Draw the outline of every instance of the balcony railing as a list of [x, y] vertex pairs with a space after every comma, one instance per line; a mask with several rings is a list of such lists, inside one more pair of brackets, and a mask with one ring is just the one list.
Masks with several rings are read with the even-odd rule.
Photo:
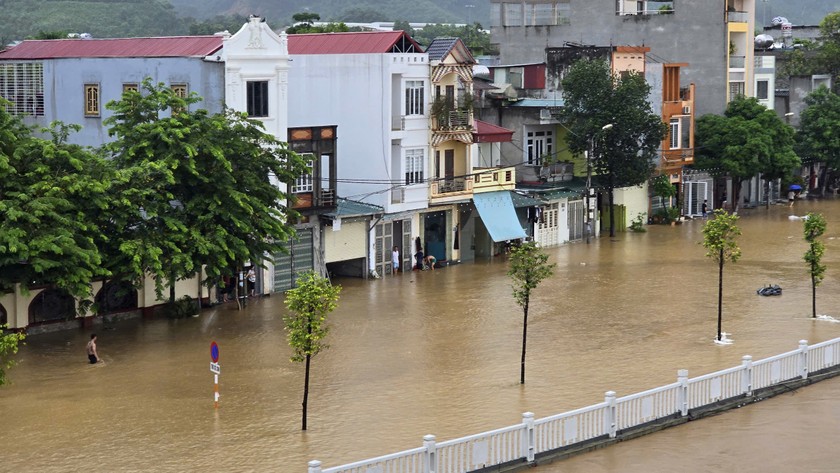
[[746, 59], [745, 56], [732, 56], [732, 54], [729, 58], [729, 69], [741, 69], [745, 68]]
[[470, 118], [470, 114], [468, 111], [458, 110], [450, 110], [437, 117], [437, 131], [459, 131], [466, 130], [471, 128]]
[[438, 195], [469, 192], [472, 192], [473, 186], [473, 182], [471, 178], [452, 178], [450, 179], [442, 179], [432, 182], [430, 192], [433, 196]]
[[391, 131], [398, 131], [405, 130], [405, 116], [391, 116]]
[[733, 22], [742, 23], [748, 23], [749, 19], [749, 13], [740, 11], [728, 11], [727, 14], [728, 22], [733, 23]]

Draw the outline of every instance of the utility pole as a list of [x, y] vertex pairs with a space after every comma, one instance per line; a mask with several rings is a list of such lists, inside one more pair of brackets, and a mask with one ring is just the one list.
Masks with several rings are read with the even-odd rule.
[[586, 212], [585, 227], [585, 240], [588, 245], [590, 242], [590, 233], [592, 233], [592, 219], [591, 198], [592, 191], [591, 180], [592, 167], [591, 160], [592, 156], [594, 153], [594, 146], [595, 138], [600, 132], [608, 130], [612, 128], [613, 124], [611, 123], [604, 126], [590, 137], [588, 150], [585, 152], [585, 156], [587, 169], [586, 192], [585, 199]]

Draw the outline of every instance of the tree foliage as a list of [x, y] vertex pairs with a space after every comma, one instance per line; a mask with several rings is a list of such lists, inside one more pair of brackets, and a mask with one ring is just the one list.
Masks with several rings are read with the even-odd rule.
[[218, 32], [227, 31], [234, 35], [248, 20], [245, 16], [239, 15], [218, 15], [211, 18], [203, 20], [196, 20], [194, 19], [189, 21], [188, 32], [189, 35], [212, 35]]
[[52, 140], [33, 137], [17, 118], [10, 116], [0, 102], [0, 219], [0, 289], [9, 290], [19, 283], [25, 293], [32, 285], [50, 285], [64, 289], [76, 297], [90, 296], [92, 280], [108, 273], [101, 265], [101, 256], [97, 243], [105, 238], [97, 222], [109, 207], [107, 196], [112, 174], [108, 163], [100, 156], [79, 146], [66, 143], [67, 135], [79, 126], [67, 126], [58, 122], [52, 123]]
[[329, 329], [326, 325], [326, 316], [336, 308], [341, 289], [341, 286], [334, 286], [325, 278], [318, 275], [312, 270], [301, 274], [296, 288], [289, 290], [286, 294], [285, 303], [290, 313], [284, 319], [288, 342], [293, 351], [291, 362], [305, 362], [305, 374], [304, 393], [302, 405], [302, 430], [307, 430], [307, 412], [311, 358], [327, 347], [324, 342]]
[[735, 263], [740, 259], [741, 251], [737, 243], [737, 237], [742, 233], [736, 223], [739, 218], [737, 214], [731, 214], [722, 209], [716, 209], [713, 214], [713, 218], [705, 223], [702, 230], [703, 236], [702, 244], [707, 250], [706, 256], [717, 262], [719, 268], [718, 303], [718, 317], [717, 340], [722, 340], [722, 305], [723, 283], [723, 269], [726, 262]]
[[759, 173], [764, 173], [766, 178], [780, 178], [790, 175], [801, 163], [793, 149], [794, 141], [794, 133], [792, 128], [786, 124], [772, 111], [760, 104], [756, 98], [739, 96], [729, 103], [724, 115], [704, 115], [697, 120], [696, 128], [695, 167], [706, 171], [716, 177], [728, 177], [733, 180], [734, 188], [733, 202], [736, 207], [740, 199], [740, 182]]
[[427, 47], [434, 39], [447, 37], [460, 38], [464, 43], [473, 55], [498, 54], [497, 48], [491, 44], [490, 33], [483, 29], [482, 25], [477, 22], [469, 25], [439, 24], [426, 25], [421, 29], [414, 30], [407, 22], [395, 22], [394, 26], [394, 30], [401, 30], [405, 31], [424, 47]]
[[798, 152], [810, 162], [822, 162], [834, 170], [840, 169], [840, 140], [836, 139], [840, 134], [840, 97], [822, 86], [808, 95], [805, 100], [807, 106], [802, 112], [800, 118], [800, 125], [796, 137]]
[[525, 384], [525, 364], [527, 333], [527, 324], [531, 293], [545, 279], [552, 275], [556, 265], [548, 262], [548, 254], [539, 248], [535, 242], [526, 242], [521, 245], [512, 249], [510, 259], [510, 266], [507, 274], [513, 280], [513, 296], [516, 301], [523, 309], [523, 330], [521, 360], [520, 383]]
[[174, 298], [174, 281], [191, 277], [204, 266], [208, 284], [232, 273], [236, 266], [248, 261], [262, 266], [264, 255], [278, 253], [294, 231], [288, 222], [297, 215], [285, 205], [288, 196], [271, 179], [287, 184], [305, 171], [305, 165], [301, 158], [263, 130], [261, 123], [231, 109], [214, 115], [194, 105], [201, 100], [195, 94], [182, 98], [163, 84], [153, 84], [146, 78], [141, 92], [129, 91], [118, 101], [112, 101], [106, 106], [115, 113], [105, 121], [114, 140], [106, 146], [118, 168], [112, 194], [114, 210], [111, 220], [119, 245], [110, 249], [114, 266], [125, 271], [124, 278], [137, 282], [147, 274], [154, 278], [159, 294], [165, 282], [170, 286], [170, 299]]
[[22, 332], [6, 332], [7, 325], [0, 325], [0, 387], [7, 383], [6, 370], [10, 369], [17, 363], [12, 358], [18, 351], [19, 345], [23, 343], [26, 335]]
[[822, 281], [825, 275], [826, 267], [821, 262], [825, 249], [825, 244], [819, 238], [826, 232], [826, 220], [820, 213], [808, 213], [804, 221], [804, 237], [809, 245], [808, 249], [805, 253], [803, 259], [808, 265], [808, 270], [811, 278], [812, 292], [812, 317], [816, 318], [816, 288]]
[[[650, 87], [641, 75], [632, 72], [624, 76], [613, 75], [608, 63], [602, 60], [582, 59], [573, 64], [562, 82], [564, 103], [561, 116], [571, 132], [567, 136], [569, 148], [579, 154], [591, 150], [590, 162], [594, 172], [601, 175], [609, 196], [609, 206], [613, 207], [613, 190], [617, 188], [640, 185], [650, 178], [658, 157], [658, 150], [667, 130], [660, 116], [654, 113], [648, 101]], [[610, 212], [610, 237], [615, 235], [614, 212]], [[607, 130], [602, 129], [608, 125], [613, 125]]]

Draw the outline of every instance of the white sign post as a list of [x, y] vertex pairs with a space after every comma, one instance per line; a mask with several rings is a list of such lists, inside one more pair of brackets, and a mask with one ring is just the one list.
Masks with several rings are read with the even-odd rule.
[[219, 398], [220, 397], [219, 390], [219, 386], [218, 382], [220, 371], [220, 364], [218, 363], [219, 357], [219, 348], [216, 342], [214, 340], [211, 344], [211, 357], [210, 370], [214, 375], [214, 408], [218, 408]]

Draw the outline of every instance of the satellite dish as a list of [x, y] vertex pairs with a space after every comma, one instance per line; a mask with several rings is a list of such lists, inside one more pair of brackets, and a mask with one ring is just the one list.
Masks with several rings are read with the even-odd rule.
[[755, 37], [755, 47], [761, 49], [767, 49], [774, 44], [775, 40], [772, 36], [765, 34], [760, 34]]

